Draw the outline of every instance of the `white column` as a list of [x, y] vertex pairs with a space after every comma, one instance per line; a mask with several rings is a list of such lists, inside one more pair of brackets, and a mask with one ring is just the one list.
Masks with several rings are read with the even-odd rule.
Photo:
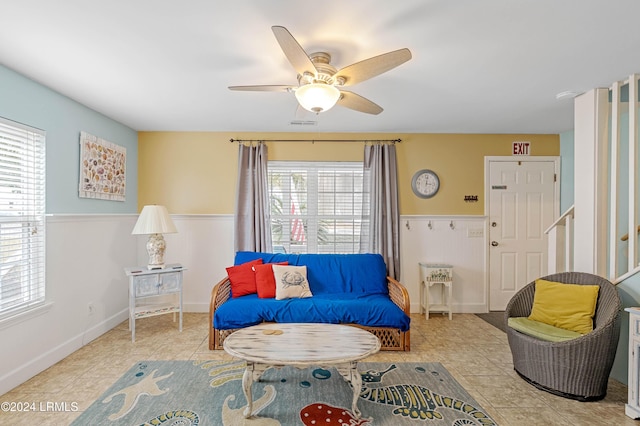
[[574, 237], [574, 270], [607, 276], [606, 266], [607, 242], [607, 180], [608, 89], [599, 88], [591, 90], [575, 98], [574, 111], [575, 140], [574, 195], [575, 202]]
[[616, 239], [618, 232], [618, 184], [619, 163], [620, 159], [619, 149], [620, 137], [620, 82], [616, 82], [612, 85], [611, 92], [612, 101], [611, 108], [611, 150], [610, 154], [611, 158], [610, 192], [609, 211], [609, 235], [615, 237], [610, 241], [609, 248], [609, 259], [612, 259], [609, 263], [609, 279], [614, 279], [619, 276], [618, 271], [618, 245]]
[[629, 169], [629, 174], [628, 201], [629, 205], [628, 220], [628, 271], [632, 271], [637, 267], [638, 253], [637, 240], [638, 218], [637, 198], [638, 165], [637, 155], [638, 143], [638, 120], [637, 116], [638, 98], [638, 74], [632, 74], [629, 80], [629, 149], [628, 153]]

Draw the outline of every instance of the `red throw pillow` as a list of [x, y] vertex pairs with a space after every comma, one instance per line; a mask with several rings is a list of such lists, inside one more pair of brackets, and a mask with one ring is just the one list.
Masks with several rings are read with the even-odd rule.
[[[275, 265], [272, 263], [252, 266], [255, 272], [255, 274], [257, 293], [259, 298], [275, 298], [276, 284], [272, 266]], [[277, 265], [288, 265], [287, 261], [283, 262], [275, 263]]]
[[233, 298], [234, 298], [250, 294], [254, 294], [257, 292], [255, 274], [252, 268], [255, 265], [262, 264], [262, 259], [257, 259], [243, 264], [225, 268], [227, 272], [231, 285], [231, 293]]

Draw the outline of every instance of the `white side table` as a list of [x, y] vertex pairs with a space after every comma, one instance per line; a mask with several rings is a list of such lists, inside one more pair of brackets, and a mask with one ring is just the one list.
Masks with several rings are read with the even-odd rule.
[[635, 419], [640, 418], [640, 376], [639, 365], [640, 355], [638, 352], [640, 349], [640, 308], [636, 307], [624, 308], [629, 314], [629, 334], [628, 349], [629, 353], [628, 360], [628, 402], [625, 406], [625, 414], [629, 417]]
[[[453, 269], [452, 265], [444, 264], [430, 264], [419, 261], [420, 273], [420, 314], [424, 308], [425, 313], [425, 317], [428, 321], [430, 311], [439, 311], [443, 313], [448, 312], [449, 319], [452, 320], [452, 297]], [[441, 295], [440, 304], [433, 304], [430, 299], [430, 288], [436, 284], [441, 286]]]
[[129, 279], [129, 325], [132, 335], [132, 342], [135, 342], [135, 319], [165, 314], [173, 312], [175, 321], [175, 314], [179, 312], [179, 331], [182, 332], [182, 285], [184, 268], [179, 264], [171, 264], [162, 269], [148, 270], [146, 266], [142, 267], [131, 267], [125, 268], [125, 272]]

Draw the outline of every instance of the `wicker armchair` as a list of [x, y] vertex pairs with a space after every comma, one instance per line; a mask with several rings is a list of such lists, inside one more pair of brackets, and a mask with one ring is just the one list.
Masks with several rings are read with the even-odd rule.
[[[557, 395], [582, 401], [592, 401], [605, 398], [608, 380], [617, 348], [620, 329], [621, 303], [616, 287], [606, 279], [591, 274], [575, 272], [565, 272], [546, 276], [544, 280], [584, 285], [600, 285], [594, 321], [594, 331], [575, 339], [557, 343], [544, 341], [528, 336], [507, 326], [507, 335], [513, 358], [514, 369], [525, 380], [538, 388]], [[527, 285], [515, 294], [508, 304], [505, 311], [505, 325], [510, 317], [526, 317], [530, 315], [533, 304], [535, 281]]]

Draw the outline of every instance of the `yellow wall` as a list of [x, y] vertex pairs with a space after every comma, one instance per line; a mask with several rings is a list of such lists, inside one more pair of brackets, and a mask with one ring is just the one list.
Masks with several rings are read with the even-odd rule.
[[[372, 139], [403, 139], [397, 146], [400, 211], [401, 215], [484, 215], [484, 156], [511, 156], [512, 141], [531, 141], [531, 155], [559, 156], [559, 135], [447, 134], [361, 134], [257, 133], [196, 132], [140, 132], [138, 136], [138, 211], [146, 204], [164, 204], [172, 214], [232, 214], [234, 210], [237, 167], [237, 143], [231, 143], [229, 139]], [[362, 161], [363, 143], [327, 142], [268, 142], [269, 160], [334, 161]], [[440, 177], [440, 191], [432, 199], [419, 199], [411, 192], [411, 180], [414, 173], [425, 168], [434, 170]], [[464, 202], [464, 195], [478, 195], [478, 203]]]

